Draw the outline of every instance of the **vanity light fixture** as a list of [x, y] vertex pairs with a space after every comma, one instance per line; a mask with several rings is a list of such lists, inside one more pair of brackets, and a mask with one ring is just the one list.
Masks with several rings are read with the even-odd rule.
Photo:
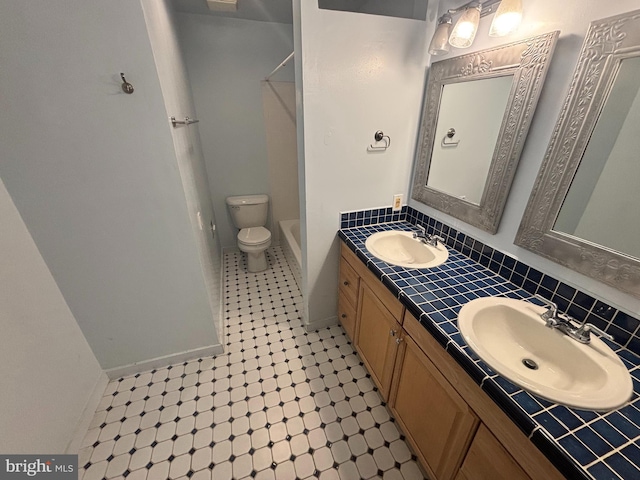
[[[443, 55], [449, 52], [450, 46], [458, 48], [466, 48], [472, 45], [478, 29], [480, 18], [492, 13], [496, 13], [491, 25], [489, 36], [503, 36], [515, 32], [519, 26], [522, 16], [522, 0], [487, 0], [483, 2], [473, 0], [455, 9], [450, 9], [439, 18], [436, 30], [429, 46], [429, 54], [434, 55]], [[452, 31], [453, 16], [460, 13], [461, 14]]]

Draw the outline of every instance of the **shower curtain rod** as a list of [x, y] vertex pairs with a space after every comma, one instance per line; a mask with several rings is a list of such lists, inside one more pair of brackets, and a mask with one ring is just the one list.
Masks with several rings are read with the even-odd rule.
[[278, 71], [287, 64], [288, 61], [293, 58], [295, 52], [291, 52], [291, 54], [287, 56], [287, 58], [282, 62], [266, 77], [265, 77], [264, 81], [269, 81], [270, 78]]

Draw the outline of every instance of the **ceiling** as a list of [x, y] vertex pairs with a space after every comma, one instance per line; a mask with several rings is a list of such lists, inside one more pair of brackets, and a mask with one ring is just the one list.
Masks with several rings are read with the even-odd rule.
[[212, 15], [216, 16], [260, 21], [293, 24], [292, 5], [292, 0], [238, 0], [238, 6], [237, 11], [233, 12], [210, 11], [205, 0], [172, 0], [174, 9], [179, 12]]
[[425, 20], [427, 11], [428, 0], [317, 0], [319, 8], [326, 9], [378, 15], [413, 19], [420, 20]]
[[[260, 21], [293, 24], [292, 0], [237, 0], [237, 12], [210, 11], [205, 0], [172, 0], [174, 8], [177, 12], [211, 15], [232, 18]], [[422, 20], [426, 18], [428, 0], [317, 0], [319, 8], [389, 16]]]

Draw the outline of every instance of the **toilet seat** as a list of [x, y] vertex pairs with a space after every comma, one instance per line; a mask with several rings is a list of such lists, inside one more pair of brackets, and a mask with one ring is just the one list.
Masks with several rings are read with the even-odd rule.
[[240, 230], [237, 236], [238, 242], [245, 245], [249, 246], [253, 246], [261, 244], [270, 241], [271, 237], [271, 232], [264, 227], [254, 227], [244, 228]]

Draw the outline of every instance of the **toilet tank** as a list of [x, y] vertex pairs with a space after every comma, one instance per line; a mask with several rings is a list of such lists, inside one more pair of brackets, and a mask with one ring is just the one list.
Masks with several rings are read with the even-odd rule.
[[233, 196], [225, 198], [230, 211], [234, 225], [239, 229], [252, 227], [265, 226], [267, 219], [269, 197], [266, 195], [244, 195], [242, 196]]

